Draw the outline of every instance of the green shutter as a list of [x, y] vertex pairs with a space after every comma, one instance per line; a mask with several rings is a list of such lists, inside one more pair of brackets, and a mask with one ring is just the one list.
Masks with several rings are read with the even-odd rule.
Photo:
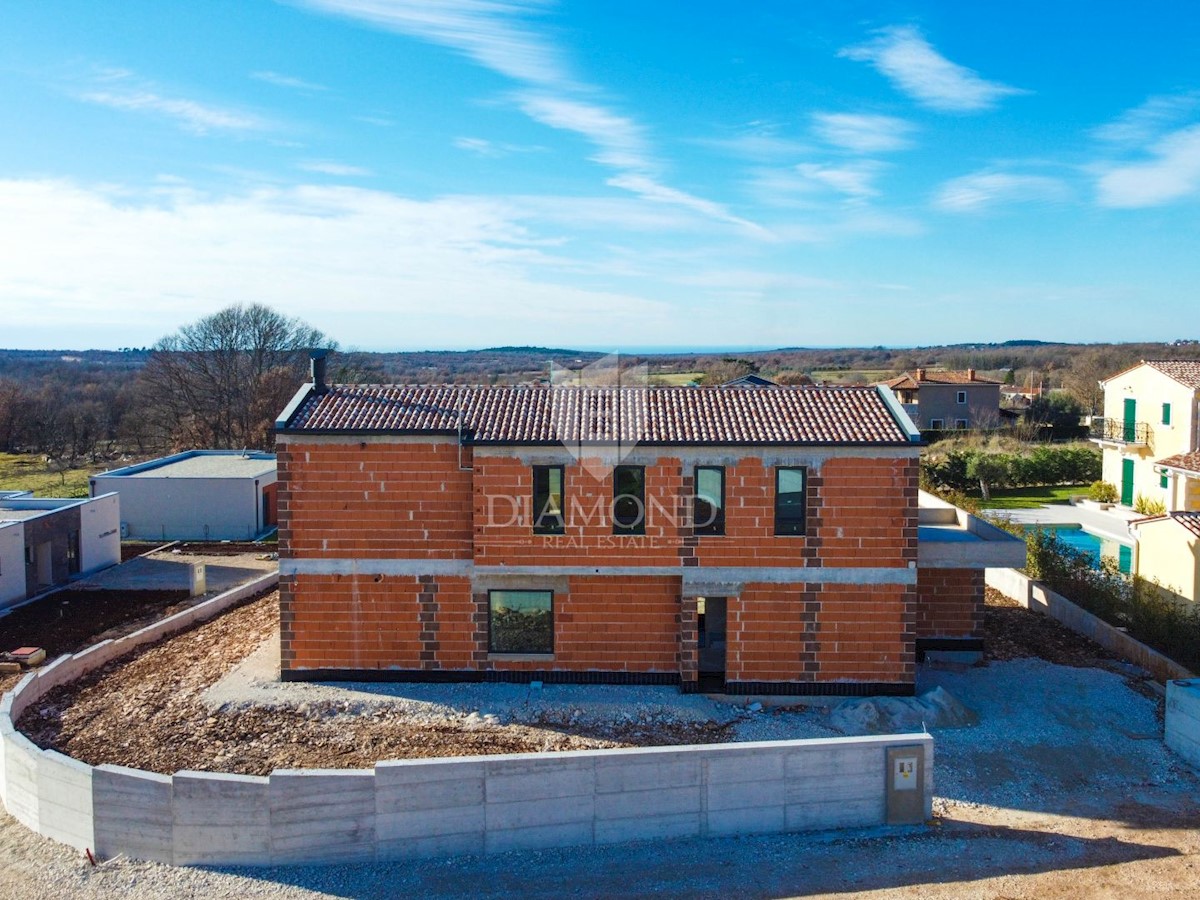
[[1122, 466], [1121, 493], [1121, 504], [1125, 506], [1132, 506], [1134, 499], [1134, 461], [1131, 459], [1122, 459]]
[[1170, 403], [1162, 403], [1162, 425], [1171, 425], [1171, 407]]
[[1160, 473], [1160, 487], [1164, 489], [1168, 489], [1168, 475], [1164, 473]]
[[1124, 400], [1123, 413], [1123, 440], [1128, 443], [1134, 442], [1136, 435], [1136, 399], [1130, 399], [1128, 398]]

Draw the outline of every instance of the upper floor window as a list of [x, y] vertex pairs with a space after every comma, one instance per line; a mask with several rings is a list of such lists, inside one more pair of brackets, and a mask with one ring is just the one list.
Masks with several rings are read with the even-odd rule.
[[931, 420], [930, 419], [929, 428], [935, 430], [939, 430], [944, 429], [944, 419], [936, 418]]
[[965, 404], [967, 401], [967, 392], [962, 390], [957, 392], [956, 400], [958, 404]]
[[954, 424], [955, 429], [962, 430], [968, 428], [968, 420], [959, 418], [961, 419], [955, 419]]
[[807, 501], [806, 496], [806, 467], [776, 467], [775, 521], [775, 535], [801, 535], [805, 534]]
[[561, 534], [565, 532], [564, 510], [564, 466], [533, 466], [533, 518], [532, 529], [535, 534]]
[[696, 466], [694, 474], [695, 486], [693, 516], [693, 530], [695, 535], [725, 535], [725, 467], [713, 466]]
[[622, 465], [614, 467], [612, 513], [614, 534], [645, 534], [645, 470], [643, 466]]
[[1162, 425], [1171, 425], [1171, 403], [1162, 403]]

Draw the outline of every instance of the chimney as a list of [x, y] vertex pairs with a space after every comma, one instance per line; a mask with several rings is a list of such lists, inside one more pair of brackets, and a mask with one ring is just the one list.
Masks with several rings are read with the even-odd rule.
[[918, 368], [916, 371], [916, 380], [919, 382], [925, 380], [926, 369], [922, 368]]
[[324, 349], [313, 349], [310, 353], [311, 377], [315, 394], [320, 395], [328, 393], [328, 386], [326, 382], [326, 358], [328, 351]]
[[973, 382], [976, 378], [976, 370], [972, 368], [967, 370], [967, 380]]

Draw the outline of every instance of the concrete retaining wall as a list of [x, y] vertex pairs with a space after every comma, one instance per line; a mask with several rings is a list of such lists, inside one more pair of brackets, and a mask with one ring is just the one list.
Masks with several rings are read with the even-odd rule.
[[1072, 630], [1090, 639], [1111, 652], [1149, 671], [1160, 682], [1188, 678], [1192, 675], [1187, 669], [1124, 632], [1078, 606], [1068, 599], [1013, 569], [986, 569], [985, 583], [1033, 611], [1044, 613], [1057, 620]]
[[1164, 740], [1168, 747], [1177, 753], [1195, 767], [1200, 768], [1200, 680], [1175, 679], [1167, 682]]
[[209, 616], [271, 583], [268, 577], [124, 638], [105, 642], [26, 676], [0, 703], [0, 798], [11, 814], [32, 830], [76, 848], [176, 864], [277, 865], [402, 859], [670, 838], [875, 826], [887, 823], [887, 749], [904, 745], [923, 759], [921, 819], [932, 815], [933, 739], [927, 734], [380, 762], [369, 770], [276, 770], [268, 778], [186, 771], [167, 776], [111, 765], [92, 767], [49, 750], [41, 750], [12, 727], [23, 710], [49, 690], [147, 642]]

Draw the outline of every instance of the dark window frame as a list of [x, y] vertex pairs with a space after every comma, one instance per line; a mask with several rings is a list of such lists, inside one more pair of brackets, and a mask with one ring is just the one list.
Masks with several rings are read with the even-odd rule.
[[[805, 536], [807, 527], [808, 479], [808, 466], [775, 466], [774, 531], [775, 536]], [[784, 495], [780, 490], [781, 474], [785, 472], [801, 472], [802, 482], [801, 501], [799, 505], [800, 515], [794, 515], [795, 507], [782, 508], [781, 500]]]
[[956, 396], [956, 404], [967, 404], [967, 392], [964, 390], [958, 390]]
[[[644, 535], [646, 531], [647, 508], [646, 501], [646, 485], [645, 466], [639, 465], [618, 465], [613, 468], [613, 495], [611, 511], [612, 521], [612, 531], [614, 535]], [[623, 497], [635, 497], [632, 493], [618, 493], [620, 477], [618, 473], [623, 470], [637, 470], [640, 474], [640, 497], [636, 497], [639, 502], [640, 509], [637, 519], [628, 525], [618, 520], [618, 501]]]
[[[531, 526], [533, 534], [548, 535], [560, 535], [565, 533], [565, 510], [566, 506], [565, 483], [565, 465], [533, 465], [532, 470], [532, 505]], [[557, 469], [559, 482], [559, 511], [558, 515], [550, 514], [543, 516], [542, 512], [548, 504], [551, 493], [550, 474]], [[539, 477], [544, 478], [544, 491], [539, 491]]]
[[[488, 590], [488, 655], [519, 656], [554, 656], [555, 631], [554, 622], [554, 591], [539, 589], [520, 589], [505, 588]], [[550, 632], [549, 649], [520, 649], [514, 650], [496, 649], [494, 643], [495, 632], [494, 623], [494, 608], [493, 595], [506, 593], [537, 594], [546, 594], [549, 598]]]
[[[724, 466], [706, 465], [695, 465], [693, 472], [693, 534], [700, 536], [723, 536], [726, 532], [726, 470]], [[700, 504], [700, 470], [709, 470], [718, 472], [720, 479], [720, 495], [717, 513], [712, 522], [702, 525], [696, 524], [699, 520]]]

